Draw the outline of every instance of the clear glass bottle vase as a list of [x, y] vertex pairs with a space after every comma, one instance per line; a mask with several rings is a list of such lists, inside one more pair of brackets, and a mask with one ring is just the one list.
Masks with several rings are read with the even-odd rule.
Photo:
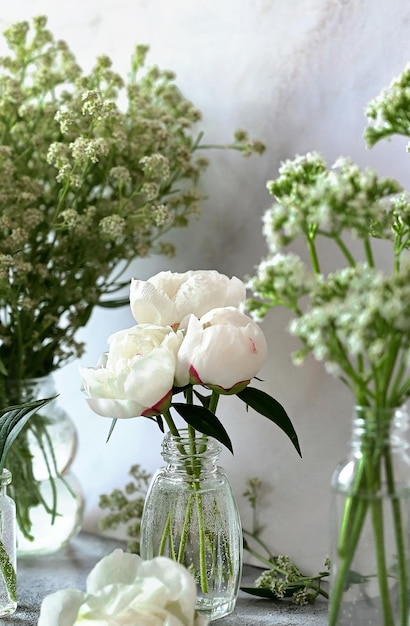
[[242, 569], [242, 529], [237, 504], [227, 476], [217, 463], [222, 448], [216, 440], [201, 435], [191, 438], [186, 430], [181, 430], [181, 437], [166, 434], [162, 447], [162, 455], [167, 465], [157, 471], [153, 478], [146, 498], [141, 523], [140, 546], [142, 558], [149, 559], [159, 555], [167, 556], [183, 564], [195, 576], [197, 583], [197, 611], [212, 620], [225, 616], [233, 611], [238, 593]]
[[[13, 493], [17, 506], [17, 544], [19, 557], [31, 557], [54, 553], [68, 543], [80, 530], [83, 516], [84, 502], [81, 486], [70, 468], [77, 450], [77, 432], [74, 424], [70, 417], [60, 404], [54, 380], [52, 375], [39, 378], [8, 381], [7, 390], [7, 403], [11, 405], [25, 401], [56, 396], [58, 397], [34, 415], [16, 441], [8, 456], [14, 476], [13, 485]], [[23, 457], [30, 459], [23, 472], [18, 471]]]
[[410, 622], [410, 462], [407, 433], [409, 418], [406, 408], [395, 409], [356, 407], [354, 415], [351, 451], [347, 459], [336, 468], [332, 480], [332, 490], [333, 494], [331, 528], [329, 626], [407, 626]]
[[10, 471], [5, 468], [0, 476], [0, 618], [15, 612], [17, 605], [16, 557], [16, 509], [14, 500], [7, 495], [7, 486], [11, 483], [12, 477]]

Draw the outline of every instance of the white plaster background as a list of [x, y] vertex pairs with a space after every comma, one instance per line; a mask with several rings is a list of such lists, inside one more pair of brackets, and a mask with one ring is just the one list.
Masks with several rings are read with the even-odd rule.
[[[380, 145], [368, 152], [362, 139], [365, 104], [403, 68], [410, 56], [410, 4], [405, 0], [156, 0], [71, 0], [67, 3], [50, 0], [19, 0], [2, 4], [0, 14], [1, 31], [15, 21], [45, 13], [49, 18], [49, 25], [57, 37], [66, 39], [83, 67], [89, 68], [98, 54], [109, 54], [116, 69], [125, 75], [135, 43], [150, 44], [149, 63], [176, 70], [179, 88], [203, 111], [203, 127], [209, 142], [226, 143], [237, 127], [245, 128], [268, 145], [264, 156], [245, 159], [233, 152], [212, 152], [210, 166], [200, 185], [206, 197], [201, 218], [186, 230], [173, 232], [178, 254], [171, 262], [158, 257], [134, 263], [133, 275], [143, 279], [163, 269], [181, 270], [211, 268], [241, 277], [250, 274], [267, 251], [261, 232], [261, 215], [272, 202], [265, 188], [267, 180], [275, 177], [280, 160], [314, 149], [321, 151], [331, 163], [339, 154], [349, 155], [363, 165], [371, 165], [384, 175], [394, 175], [406, 184], [409, 164], [402, 141]], [[340, 383], [327, 376], [320, 365], [311, 361], [302, 368], [292, 366], [290, 354], [297, 344], [286, 334], [287, 312], [273, 310], [263, 324], [270, 351], [269, 360], [262, 373], [262, 388], [284, 403], [299, 435], [304, 459], [299, 459], [285, 435], [257, 414], [246, 414], [241, 403], [230, 397], [221, 403], [220, 414], [233, 441], [235, 456], [223, 453], [222, 463], [232, 478], [246, 527], [250, 513], [241, 496], [247, 477], [258, 476], [268, 482], [261, 518], [265, 525], [265, 539], [275, 551], [290, 554], [304, 569], [317, 571], [327, 553], [329, 486], [332, 469], [347, 451], [352, 400]], [[70, 364], [56, 376], [61, 399], [77, 425], [81, 445], [73, 467], [86, 493], [85, 529], [98, 531], [98, 495], [125, 484], [129, 467], [137, 461], [152, 472], [159, 464], [161, 434], [150, 420], [137, 419], [119, 423], [109, 443], [105, 443], [109, 422], [89, 412], [79, 389], [78, 363]], [[88, 349], [80, 364], [93, 365], [106, 346], [107, 335], [134, 322], [127, 311], [105, 311], [96, 311], [83, 335]]]

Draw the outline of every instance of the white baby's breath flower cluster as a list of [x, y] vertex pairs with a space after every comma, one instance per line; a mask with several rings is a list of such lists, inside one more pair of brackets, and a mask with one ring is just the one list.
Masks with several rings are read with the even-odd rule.
[[[80, 68], [66, 42], [56, 40], [48, 29], [46, 16], [38, 16], [30, 22], [17, 22], [3, 33], [10, 53], [0, 58], [0, 287], [0, 395], [3, 405], [18, 404], [22, 399], [17, 391], [11, 394], [8, 382], [43, 377], [84, 352], [77, 331], [86, 325], [96, 305], [121, 306], [128, 300], [118, 295], [128, 283], [125, 273], [133, 260], [154, 253], [173, 255], [174, 247], [162, 238], [173, 228], [186, 226], [192, 216], [198, 216], [201, 197], [197, 181], [208, 163], [199, 151], [203, 149], [202, 134], [195, 129], [202, 113], [178, 91], [173, 72], [145, 66], [148, 46], [137, 45], [131, 57], [131, 68], [127, 81], [114, 71], [110, 59], [106, 55], [99, 56], [88, 75]], [[29, 454], [23, 432], [20, 438], [21, 447], [15, 446], [11, 452], [9, 465], [14, 477], [13, 488], [19, 495], [19, 509], [27, 519], [27, 507], [39, 505]], [[250, 142], [246, 135], [223, 147], [239, 150], [245, 155], [263, 148]]]
[[[269, 247], [269, 255], [259, 264], [256, 275], [247, 283], [253, 294], [247, 303], [248, 310], [260, 321], [273, 306], [282, 305], [294, 312], [289, 331], [301, 340], [303, 347], [293, 355], [295, 363], [301, 363], [309, 353], [323, 362], [327, 370], [343, 379], [349, 385], [359, 405], [400, 406], [410, 395], [410, 204], [408, 195], [395, 180], [381, 178], [369, 169], [363, 170], [346, 158], [339, 158], [330, 168], [319, 153], [312, 152], [283, 163], [276, 179], [267, 184], [276, 201], [263, 218], [263, 231]], [[365, 134], [370, 146], [382, 137], [397, 133], [410, 136], [410, 68], [406, 68], [402, 76], [368, 106], [370, 124]], [[308, 263], [292, 251], [292, 244], [304, 239], [308, 252]], [[339, 269], [324, 268], [341, 260], [345, 261]], [[375, 240], [386, 240], [383, 249]], [[390, 261], [391, 269], [385, 267]]]
[[[0, 149], [0, 273], [5, 279], [0, 286], [0, 370], [15, 379], [43, 376], [81, 353], [83, 347], [73, 338], [77, 330], [86, 324], [94, 306], [110, 299], [109, 306], [125, 304], [123, 298], [115, 300], [116, 293], [129, 283], [121, 277], [132, 260], [152, 252], [171, 255], [175, 250], [162, 238], [171, 228], [186, 226], [191, 216], [198, 215], [201, 198], [197, 183], [208, 162], [198, 152], [205, 147], [194, 128], [201, 118], [201, 112], [179, 92], [172, 71], [146, 66], [147, 46], [137, 45], [131, 57], [131, 69], [127, 82], [113, 70], [111, 61], [105, 54], [98, 57], [89, 75], [82, 72], [66, 42], [56, 40], [48, 29], [46, 16], [38, 16], [30, 22], [17, 22], [3, 33], [10, 51], [9, 56], [0, 57], [0, 131], [2, 138]], [[223, 148], [236, 149], [245, 154], [263, 150], [260, 145], [254, 146], [245, 133]], [[20, 316], [21, 303], [27, 298], [31, 300], [32, 314], [23, 320]], [[56, 321], [51, 326], [44, 321], [51, 312]]]

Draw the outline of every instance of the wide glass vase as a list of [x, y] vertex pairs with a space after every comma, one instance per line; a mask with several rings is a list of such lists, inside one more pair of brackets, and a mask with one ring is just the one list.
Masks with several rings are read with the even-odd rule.
[[354, 414], [351, 451], [347, 459], [337, 467], [332, 480], [333, 492], [330, 559], [331, 565], [328, 626], [410, 626], [410, 463], [407, 432], [409, 417], [406, 408], [394, 409], [357, 407]]
[[186, 430], [181, 430], [180, 437], [166, 434], [162, 447], [162, 454], [167, 466], [158, 470], [153, 478], [146, 497], [141, 523], [141, 556], [147, 560], [161, 554], [183, 564], [194, 576], [197, 582], [197, 611], [211, 620], [225, 616], [233, 611], [239, 589], [242, 566], [242, 530], [237, 504], [226, 474], [217, 464], [221, 449], [217, 441], [202, 435], [193, 435]]
[[11, 484], [12, 476], [8, 469], [4, 469], [0, 475], [0, 618], [11, 614], [15, 612], [17, 605], [16, 557], [16, 509], [14, 500], [7, 493], [7, 487]]
[[74, 424], [67, 412], [61, 407], [53, 377], [50, 375], [42, 378], [8, 381], [8, 404], [15, 404], [25, 401], [56, 396], [57, 398], [45, 406], [32, 417], [14, 444], [8, 456], [8, 464], [13, 474], [12, 493], [17, 505], [17, 548], [19, 557], [28, 557], [54, 553], [68, 543], [80, 530], [83, 516], [84, 501], [81, 487], [71, 468], [77, 449], [77, 432]]

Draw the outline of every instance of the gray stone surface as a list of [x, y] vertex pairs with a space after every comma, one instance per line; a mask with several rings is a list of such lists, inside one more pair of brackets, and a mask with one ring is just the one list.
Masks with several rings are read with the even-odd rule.
[[[84, 533], [81, 533], [69, 546], [55, 554], [41, 557], [20, 559], [18, 563], [18, 609], [12, 616], [0, 620], [2, 625], [36, 626], [38, 619], [40, 606], [43, 598], [48, 594], [62, 588], [73, 588], [84, 589], [87, 575], [97, 561], [117, 547], [123, 547], [122, 542]], [[241, 592], [235, 610], [231, 615], [217, 621], [218, 626], [326, 626], [327, 622], [326, 604], [318, 602], [312, 607], [297, 607], [286, 604], [277, 605]], [[258, 573], [256, 568], [245, 566], [244, 571], [244, 584], [251, 586]]]

